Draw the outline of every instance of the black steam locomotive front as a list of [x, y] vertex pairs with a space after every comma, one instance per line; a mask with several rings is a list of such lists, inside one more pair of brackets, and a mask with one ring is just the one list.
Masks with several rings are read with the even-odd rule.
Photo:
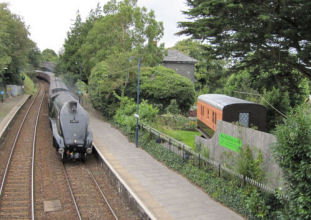
[[64, 148], [59, 148], [58, 151], [62, 156], [64, 158], [76, 159], [81, 158], [85, 158], [87, 153], [88, 154], [92, 153], [92, 134], [88, 128], [88, 115], [86, 111], [75, 101], [69, 101], [63, 105], [60, 111], [59, 118], [60, 125], [62, 133], [64, 144]]
[[54, 90], [53, 96], [50, 96], [50, 117], [51, 125], [53, 133], [53, 142], [58, 152], [61, 156], [62, 160], [69, 159], [78, 159], [80, 158], [84, 160], [86, 159], [86, 155], [92, 153], [92, 142], [93, 138], [92, 134], [89, 129], [89, 123], [88, 114], [75, 98], [71, 95], [69, 91], [65, 90]]

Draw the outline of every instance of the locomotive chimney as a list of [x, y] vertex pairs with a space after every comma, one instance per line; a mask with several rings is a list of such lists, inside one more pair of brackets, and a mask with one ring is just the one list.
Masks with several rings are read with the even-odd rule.
[[73, 101], [72, 100], [69, 104], [69, 106], [70, 110], [74, 113], [76, 113], [77, 109], [77, 102]]

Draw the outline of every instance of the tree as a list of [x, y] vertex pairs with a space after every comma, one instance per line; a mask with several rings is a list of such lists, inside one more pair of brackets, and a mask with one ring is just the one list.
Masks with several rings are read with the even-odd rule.
[[172, 99], [175, 99], [180, 109], [184, 113], [186, 113], [194, 103], [195, 95], [194, 87], [193, 83], [189, 79], [182, 76], [178, 74], [173, 70], [162, 66], [158, 66], [153, 68], [149, 67], [142, 68], [141, 73], [141, 95], [142, 99], [147, 99], [151, 103], [155, 104], [162, 105], [162, 111], [168, 106], [170, 105]]
[[7, 7], [7, 4], [3, 3], [0, 3], [0, 71], [1, 75], [4, 75], [6, 82], [15, 83], [19, 83], [20, 80], [19, 73], [22, 69], [29, 61], [29, 57], [33, 50], [36, 46], [33, 41], [29, 40], [29, 33], [24, 23], [21, 18], [17, 15], [11, 13]]
[[178, 50], [198, 60], [198, 62], [195, 66], [195, 76], [199, 83], [198, 87], [206, 93], [208, 92], [213, 93], [223, 93], [223, 86], [227, 78], [227, 72], [225, 67], [225, 61], [223, 60], [214, 59], [211, 55], [206, 48], [211, 46], [200, 42], [196, 40], [187, 39], [177, 42], [173, 48]]
[[[303, 103], [309, 93], [308, 81], [295, 70], [291, 72], [284, 66], [278, 66], [274, 69], [272, 69], [268, 72], [261, 72], [257, 75], [253, 75], [246, 69], [233, 74], [229, 78], [224, 87], [224, 90], [226, 94], [262, 104], [266, 106], [267, 110], [267, 129], [272, 130], [277, 124], [282, 123], [284, 116], [288, 113], [290, 109]], [[241, 91], [245, 93], [242, 94], [238, 93]]]
[[284, 213], [288, 219], [311, 219], [311, 162], [311, 116], [310, 105], [307, 106], [301, 106], [291, 112], [284, 121], [284, 124], [277, 126], [275, 133], [277, 141], [274, 151], [276, 160], [282, 169], [286, 185], [284, 193], [288, 198], [288, 200], [284, 202], [286, 213]]
[[56, 63], [58, 61], [58, 57], [54, 50], [50, 49], [46, 49], [42, 51], [42, 60], [45, 62], [52, 62]]
[[105, 116], [110, 117], [114, 115], [116, 110], [119, 106], [119, 97], [127, 96], [135, 98], [136, 96], [135, 90], [136, 86], [136, 74], [137, 76], [136, 61], [134, 66], [132, 61], [129, 59], [133, 53], [123, 53], [116, 55], [112, 54], [104, 61], [97, 63], [91, 72], [89, 80], [89, 85], [88, 89], [89, 95], [94, 107], [102, 112]]
[[42, 57], [41, 58], [41, 54], [40, 50], [34, 42], [33, 45], [29, 54], [28, 57], [30, 63], [33, 67], [38, 68], [40, 64], [40, 61]]
[[310, 14], [311, 8], [311, 2], [307, 0], [288, 0], [278, 1], [274, 0], [266, 1], [243, 1], [229, 0], [225, 1], [221, 0], [208, 1], [202, 0], [187, 0], [187, 4], [191, 8], [183, 13], [189, 16], [192, 21], [180, 22], [179, 25], [183, 30], [178, 33], [183, 34], [190, 35], [194, 38], [203, 40], [207, 42], [211, 45], [210, 50], [214, 55], [215, 58], [230, 58], [243, 64], [237, 66], [239, 69], [250, 68], [252, 74], [258, 74], [262, 71], [266, 72], [274, 68], [276, 64], [285, 65], [291, 72], [295, 70], [302, 74], [306, 77], [311, 78], [311, 18]]
[[91, 10], [89, 15], [85, 22], [82, 21], [79, 11], [77, 13], [75, 21], [67, 34], [67, 37], [65, 41], [64, 48], [64, 52], [60, 56], [60, 61], [58, 66], [59, 71], [68, 72], [74, 74], [80, 78], [81, 73], [82, 80], [86, 82], [88, 81], [88, 74], [86, 74], [86, 68], [83, 64], [82, 57], [80, 50], [85, 41], [89, 31], [90, 31], [94, 24], [95, 20], [101, 17], [101, 10], [98, 4], [96, 10]]
[[147, 12], [147, 9], [138, 7], [136, 0], [125, 0], [118, 2], [114, 0], [110, 0], [104, 7], [103, 12], [103, 16], [95, 20], [93, 27], [88, 33], [87, 37], [84, 43], [81, 47], [79, 51], [82, 58], [82, 64], [84, 67], [86, 72], [88, 72], [99, 62], [106, 59], [109, 55], [122, 53], [126, 52], [137, 51], [137, 53], [143, 61], [145, 65], [154, 65], [162, 61], [164, 45], [157, 46], [157, 41], [163, 36], [163, 24], [156, 21], [153, 11]]
[[103, 61], [104, 62], [97, 63], [95, 67], [92, 70], [91, 74], [89, 78], [89, 84], [88, 89], [89, 97], [95, 109], [101, 111], [104, 116], [111, 117], [114, 115], [115, 111], [118, 106], [116, 99], [113, 95], [114, 88], [114, 84], [113, 80], [108, 80], [109, 74], [108, 76], [109, 69], [108, 65]]

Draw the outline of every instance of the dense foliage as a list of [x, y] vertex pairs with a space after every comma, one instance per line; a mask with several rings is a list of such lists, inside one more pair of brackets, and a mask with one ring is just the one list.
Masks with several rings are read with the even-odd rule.
[[277, 127], [275, 134], [277, 137], [277, 142], [275, 148], [275, 155], [277, 161], [283, 170], [284, 177], [286, 181], [285, 193], [288, 197], [288, 201], [283, 201], [287, 211], [284, 215], [287, 219], [310, 219], [311, 217], [311, 156], [311, 114], [310, 105], [297, 108], [295, 111], [291, 111], [286, 120], [284, 120], [284, 124]]
[[151, 68], [150, 67], [142, 69], [141, 84], [141, 97], [147, 99], [151, 103], [157, 104], [161, 104], [163, 109], [164, 109], [171, 104], [171, 100], [175, 99], [179, 107], [182, 112], [187, 112], [190, 108], [194, 102], [195, 97], [194, 86], [192, 82], [188, 79], [178, 74], [173, 70], [162, 66], [159, 66]]
[[50, 49], [47, 49], [43, 50], [41, 54], [42, 56], [42, 61], [45, 62], [50, 62], [57, 63], [58, 59], [58, 57], [54, 50]]
[[[136, 123], [136, 118], [134, 117], [134, 113], [136, 113], [137, 109], [137, 105], [135, 101], [131, 97], [131, 99], [125, 96], [126, 97], [118, 97], [120, 100], [120, 106], [117, 110], [115, 115], [114, 116], [114, 120], [118, 125], [123, 127], [126, 129], [127, 133], [132, 133], [132, 135], [135, 131]], [[139, 118], [140, 122], [147, 123], [153, 123], [155, 120], [158, 113], [158, 109], [149, 104], [148, 103], [147, 101], [143, 100], [139, 105]]]
[[114, 98], [113, 93], [114, 84], [113, 80], [107, 80], [108, 76], [108, 67], [106, 63], [105, 62], [101, 62], [96, 65], [93, 69], [91, 74], [89, 78], [89, 87], [88, 91], [89, 93], [89, 97], [93, 105], [97, 110], [101, 111], [104, 115], [109, 117], [113, 116], [118, 105], [115, 100], [115, 96]]
[[[306, 77], [311, 78], [311, 52], [311, 37], [310, 33], [311, 25], [311, 16], [310, 18], [311, 4], [309, 0], [287, 0], [279, 1], [273, 0], [263, 1], [240, 1], [230, 0], [226, 1], [220, 0], [209, 1], [201, 0], [186, 0], [190, 10], [185, 12], [193, 21], [180, 22], [179, 25], [183, 29], [180, 34], [190, 35], [197, 39], [201, 39], [209, 42], [211, 46], [210, 51], [217, 57], [230, 57], [242, 63], [242, 68], [247, 67], [256, 67], [251, 70], [252, 74], [258, 74], [260, 70], [267, 71], [274, 67], [277, 63], [284, 65], [291, 71], [296, 70], [305, 75]], [[265, 65], [256, 66], [261, 63]]]
[[[247, 70], [240, 71], [231, 75], [225, 85], [225, 89], [224, 90], [226, 94], [248, 100], [263, 104], [267, 109], [267, 118], [268, 130], [273, 129], [276, 125], [281, 123], [284, 116], [291, 108], [301, 104], [308, 97], [309, 91], [308, 81], [296, 71], [289, 73], [284, 66], [282, 71], [277, 68], [272, 69], [268, 72], [263, 72], [259, 75], [254, 76]], [[247, 95], [238, 93], [241, 91], [248, 93]]]
[[[137, 69], [129, 59], [127, 54], [121, 54], [118, 56], [110, 56], [105, 61], [98, 63], [93, 69], [89, 81], [89, 96], [95, 108], [99, 109], [105, 116], [109, 117], [113, 116], [119, 106], [119, 101], [117, 96], [125, 96], [136, 98], [137, 80]], [[159, 66], [157, 67], [145, 67], [141, 69], [141, 83], [140, 87], [141, 91], [141, 100], [146, 99], [150, 103], [159, 107], [162, 112], [165, 110], [170, 111], [170, 110], [187, 112], [194, 102], [194, 87], [192, 82], [188, 79], [179, 75], [174, 70]]]
[[39, 62], [40, 51], [36, 46], [34, 42], [30, 40], [28, 31], [24, 23], [20, 17], [10, 12], [5, 3], [0, 3], [0, 66], [1, 82], [4, 78], [5, 83], [21, 83], [20, 77], [19, 73], [29, 64], [34, 66], [38, 66]]
[[155, 16], [153, 11], [148, 12], [146, 8], [137, 6], [137, 0], [125, 0], [121, 1], [111, 0], [102, 7], [98, 6], [96, 10], [91, 12], [89, 18], [83, 23], [78, 13], [76, 20], [67, 37], [64, 47], [65, 51], [61, 57], [60, 65], [64, 72], [71, 72], [78, 75], [82, 74], [82, 80], [87, 81], [93, 67], [98, 63], [108, 58], [109, 56], [132, 52], [139, 55], [145, 65], [153, 65], [157, 64], [162, 60], [164, 48], [163, 44], [158, 47], [157, 43], [163, 35], [163, 23], [155, 21]]

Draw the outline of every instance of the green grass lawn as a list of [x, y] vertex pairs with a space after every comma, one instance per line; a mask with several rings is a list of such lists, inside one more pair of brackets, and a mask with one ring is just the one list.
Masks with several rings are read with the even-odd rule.
[[195, 145], [195, 135], [201, 136], [200, 132], [196, 131], [182, 130], [174, 130], [165, 128], [161, 127], [163, 128], [159, 128], [160, 131], [177, 140], [189, 146], [193, 149], [194, 149]]

